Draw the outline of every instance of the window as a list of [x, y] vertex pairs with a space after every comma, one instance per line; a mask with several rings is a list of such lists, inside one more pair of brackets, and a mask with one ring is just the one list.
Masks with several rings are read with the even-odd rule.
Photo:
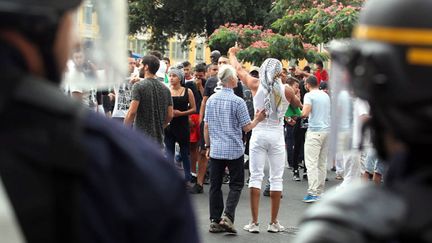
[[90, 25], [92, 24], [93, 16], [93, 5], [91, 1], [87, 1], [84, 7], [84, 14], [83, 12], [84, 18], [84, 23]]
[[200, 63], [204, 62], [204, 44], [200, 42], [197, 42], [196, 47], [196, 63]]

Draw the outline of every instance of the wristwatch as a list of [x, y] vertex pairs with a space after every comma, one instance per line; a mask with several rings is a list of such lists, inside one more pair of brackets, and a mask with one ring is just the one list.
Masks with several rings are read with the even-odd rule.
[[206, 149], [210, 148], [210, 145], [205, 144], [204, 146]]

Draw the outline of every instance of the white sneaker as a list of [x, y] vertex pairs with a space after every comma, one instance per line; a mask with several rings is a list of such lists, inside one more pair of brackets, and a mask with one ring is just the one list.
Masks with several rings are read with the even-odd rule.
[[285, 229], [285, 227], [281, 225], [280, 224], [278, 221], [277, 223], [273, 223], [269, 224], [268, 229], [267, 231], [270, 232], [275, 233], [279, 232], [283, 232]]
[[252, 222], [248, 223], [250, 224], [244, 226], [243, 228], [244, 230], [249, 232], [252, 233], [259, 233], [259, 225], [257, 222], [256, 224]]

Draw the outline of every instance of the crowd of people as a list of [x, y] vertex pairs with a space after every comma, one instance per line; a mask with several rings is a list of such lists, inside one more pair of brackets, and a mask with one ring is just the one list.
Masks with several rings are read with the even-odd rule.
[[[318, 202], [303, 214], [295, 241], [300, 243], [341, 242], [432, 242], [431, 224], [428, 201], [431, 190], [431, 164], [428, 160], [432, 134], [431, 65], [432, 2], [428, 0], [368, 0], [362, 10], [351, 40], [330, 43], [332, 73], [328, 74], [322, 61], [316, 61], [314, 69], [295, 65], [284, 68], [280, 60], [268, 58], [260, 66], [247, 69], [237, 59], [238, 47], [231, 47], [225, 57], [215, 49], [211, 54], [211, 63], [193, 66], [187, 60], [175, 66], [159, 52], [153, 50], [139, 60], [129, 55], [128, 63], [120, 57], [123, 50], [114, 48], [124, 37], [117, 23], [126, 18], [125, 3], [121, 1], [100, 5], [103, 11], [96, 14], [101, 20], [101, 37], [111, 40], [91, 51], [91, 44], [74, 48], [74, 25], [81, 0], [59, 1], [2, 0], [0, 4], [0, 57], [3, 87], [0, 91], [0, 112], [2, 116], [0, 174], [0, 234], [3, 242], [201, 242], [189, 194], [203, 193], [207, 177], [209, 182], [209, 231], [235, 233], [236, 210], [244, 184], [249, 186], [251, 221], [242, 228], [249, 233], [260, 233], [259, 214], [260, 195], [264, 179], [264, 166], [268, 161], [269, 173], [263, 194], [271, 197], [267, 232], [277, 233], [285, 230], [278, 216], [286, 167], [292, 168], [293, 181], [308, 179], [304, 203]], [[96, 81], [82, 85], [79, 80], [109, 80], [128, 65], [129, 74], [101, 90]], [[335, 189], [324, 196], [327, 173], [331, 168], [343, 182]], [[222, 183], [229, 183], [228, 198], [223, 202]], [[117, 58], [100, 58], [112, 51]], [[99, 65], [93, 63], [90, 53], [99, 58]], [[181, 161], [182, 174], [173, 164]], [[359, 180], [375, 182], [354, 185]], [[59, 87], [64, 73], [63, 92]]]
[[[193, 67], [188, 60], [171, 66], [171, 60], [156, 50], [141, 58], [135, 58], [130, 54], [128, 61], [128, 75], [122, 82], [108, 90], [84, 92], [69, 85], [68, 91], [73, 97], [81, 100], [96, 112], [101, 108], [105, 115], [121, 122], [153, 139], [171, 162], [183, 170], [184, 186], [192, 194], [204, 193], [204, 185], [209, 183], [210, 219], [210, 232], [237, 232], [234, 227], [235, 209], [245, 182], [250, 189], [251, 222], [242, 229], [254, 233], [259, 232], [258, 210], [262, 186], [265, 175], [264, 168], [268, 161], [269, 171], [262, 195], [271, 197], [271, 216], [267, 231], [272, 232], [285, 231], [278, 218], [279, 207], [283, 189], [283, 176], [288, 167], [292, 172], [292, 179], [296, 181], [307, 180], [308, 186], [303, 201], [309, 203], [319, 201], [324, 191], [328, 170], [336, 171], [336, 180], [343, 180], [341, 188], [351, 184], [362, 176], [366, 180], [373, 180], [379, 185], [382, 181], [383, 167], [366, 141], [362, 140], [362, 147], [368, 147], [360, 151], [358, 145], [360, 141], [354, 141], [355, 145], [350, 152], [340, 150], [335, 158], [329, 157], [331, 110], [331, 93], [329, 89], [329, 76], [321, 60], [315, 61], [313, 69], [308, 65], [302, 67], [291, 65], [285, 69], [280, 60], [269, 58], [259, 67], [252, 66], [248, 69], [237, 60], [238, 47], [232, 47], [225, 57], [215, 49], [211, 54], [211, 63], [198, 63]], [[346, 102], [350, 102], [357, 109], [344, 111], [352, 119], [346, 122], [346, 139], [350, 139], [350, 128], [356, 126], [356, 140], [360, 139], [361, 127], [369, 117], [367, 104], [360, 100], [352, 101], [349, 94], [338, 96]], [[84, 62], [83, 51], [76, 50], [69, 65], [71, 70], [78, 70], [67, 75], [93, 75], [90, 63]], [[221, 189], [223, 183], [229, 184], [230, 191], [224, 208]], [[249, 171], [245, 179], [244, 169]]]

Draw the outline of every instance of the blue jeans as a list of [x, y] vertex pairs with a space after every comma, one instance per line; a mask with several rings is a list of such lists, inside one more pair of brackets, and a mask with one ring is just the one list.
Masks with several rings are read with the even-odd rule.
[[[184, 172], [184, 177], [185, 181], [191, 181], [192, 176], [191, 175], [191, 168], [189, 156], [189, 142], [178, 142], [180, 147], [180, 154], [182, 159]], [[175, 143], [177, 142], [175, 138], [166, 134], [164, 141], [166, 147], [167, 153], [167, 157], [170, 158], [174, 158], [175, 154]]]

